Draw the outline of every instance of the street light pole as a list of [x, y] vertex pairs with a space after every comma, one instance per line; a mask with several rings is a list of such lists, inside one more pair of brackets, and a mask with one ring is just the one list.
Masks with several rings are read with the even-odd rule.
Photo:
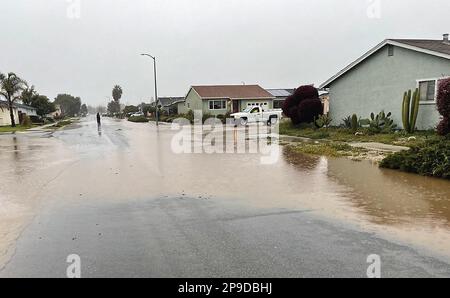
[[154, 72], [155, 96], [156, 115], [156, 125], [159, 126], [159, 107], [158, 109], [159, 102], [157, 88], [157, 70], [156, 61], [156, 57], [153, 56], [149, 54], [140, 54], [143, 56], [147, 56], [153, 59], [154, 65]]

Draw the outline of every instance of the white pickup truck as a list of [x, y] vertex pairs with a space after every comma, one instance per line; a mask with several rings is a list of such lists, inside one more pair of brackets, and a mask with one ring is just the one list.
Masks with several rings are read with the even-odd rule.
[[269, 110], [265, 111], [262, 107], [258, 106], [250, 106], [242, 112], [231, 114], [231, 115], [235, 120], [236, 124], [244, 126], [248, 124], [248, 123], [265, 122], [269, 125], [276, 125], [282, 116], [282, 109], [277, 109]]

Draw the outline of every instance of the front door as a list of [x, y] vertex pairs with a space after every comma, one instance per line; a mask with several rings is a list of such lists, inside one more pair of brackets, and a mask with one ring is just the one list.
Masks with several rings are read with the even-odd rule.
[[239, 109], [240, 103], [240, 101], [239, 100], [235, 100], [231, 103], [233, 103], [233, 113], [237, 113], [241, 111]]

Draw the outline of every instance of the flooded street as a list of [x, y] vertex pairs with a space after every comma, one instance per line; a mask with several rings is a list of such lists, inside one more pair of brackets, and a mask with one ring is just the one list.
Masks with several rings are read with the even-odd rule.
[[378, 254], [383, 260], [382, 274], [387, 277], [450, 276], [450, 182], [381, 169], [372, 163], [293, 154], [283, 147], [274, 165], [262, 165], [260, 154], [174, 154], [170, 146], [175, 133], [168, 125], [141, 124], [105, 119], [100, 130], [93, 119], [87, 119], [71, 127], [54, 132], [37, 132], [0, 135], [0, 261], [0, 276], [65, 276], [66, 256], [74, 253], [81, 256], [85, 277], [108, 276], [187, 277], [257, 277], [366, 276], [367, 255]]

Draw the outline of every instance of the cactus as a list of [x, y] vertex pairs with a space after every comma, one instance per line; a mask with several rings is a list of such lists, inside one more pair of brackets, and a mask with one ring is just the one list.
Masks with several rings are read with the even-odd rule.
[[402, 117], [404, 129], [409, 133], [414, 133], [416, 126], [417, 119], [419, 108], [420, 97], [420, 93], [417, 88], [412, 95], [410, 90], [404, 93], [404, 96], [402, 110]]
[[383, 111], [376, 115], [373, 113], [371, 113], [369, 121], [369, 131], [372, 133], [388, 133], [393, 131], [396, 127], [393, 120], [390, 117], [393, 115], [390, 112], [387, 114]]
[[411, 90], [408, 90], [410, 91], [404, 93], [402, 111], [402, 118], [403, 126], [406, 131], [409, 131], [410, 127], [409, 129], [410, 114], [409, 116], [410, 110], [410, 98]]
[[410, 117], [410, 133], [414, 133], [414, 132], [416, 128], [416, 124], [419, 110], [420, 98], [420, 94], [419, 89], [416, 89], [414, 93], [413, 102], [411, 108], [411, 112], [412, 110]]
[[351, 123], [351, 127], [353, 132], [356, 132], [358, 128], [358, 119], [356, 114], [353, 114], [352, 116]]

